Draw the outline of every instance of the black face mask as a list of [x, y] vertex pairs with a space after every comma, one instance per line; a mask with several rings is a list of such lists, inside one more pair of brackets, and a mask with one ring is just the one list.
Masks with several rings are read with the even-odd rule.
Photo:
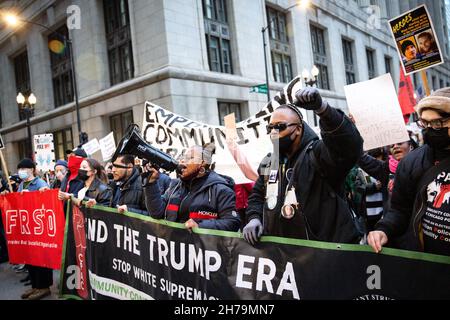
[[[295, 141], [291, 139], [293, 132], [290, 132], [292, 133], [284, 137], [278, 139], [278, 140], [279, 151], [281, 155], [286, 155], [289, 151], [290, 150], [292, 145], [294, 142]], [[274, 143], [277, 139], [272, 139], [272, 143]]]
[[423, 130], [423, 134], [424, 142], [432, 148], [436, 150], [442, 150], [447, 148], [450, 144], [450, 138], [448, 134], [448, 128], [443, 128], [439, 130], [438, 130], [431, 128], [427, 128]]
[[80, 180], [85, 181], [89, 179], [89, 176], [87, 174], [87, 170], [81, 169], [79, 169], [78, 172], [77, 178]]

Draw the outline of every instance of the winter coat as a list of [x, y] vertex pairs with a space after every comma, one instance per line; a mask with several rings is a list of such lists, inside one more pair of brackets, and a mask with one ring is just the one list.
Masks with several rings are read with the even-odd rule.
[[91, 184], [88, 189], [83, 200], [95, 199], [98, 205], [107, 206], [109, 207], [112, 196], [112, 191], [109, 187], [96, 177]]
[[[28, 185], [25, 189], [29, 191], [37, 191], [42, 188], [44, 187], [48, 187], [48, 184], [42, 179], [38, 177], [35, 177]], [[19, 186], [18, 188], [18, 192], [20, 192], [24, 190], [24, 181], [22, 181]]]
[[233, 190], [234, 184], [231, 178], [227, 178], [214, 172], [211, 172], [203, 177], [194, 179], [187, 183], [177, 179], [173, 180], [165, 194], [161, 196], [158, 183], [146, 184], [144, 187], [146, 205], [151, 217], [158, 219], [165, 219], [169, 221], [184, 222], [191, 219], [197, 222], [200, 228], [215, 229], [229, 231], [237, 231], [240, 226], [240, 219], [235, 210], [235, 195]]
[[[362, 154], [362, 147], [363, 141], [358, 131], [352, 122], [339, 110], [329, 107], [321, 117], [320, 121], [322, 142], [307, 124], [303, 123], [303, 134], [299, 151], [289, 159], [281, 160], [278, 169], [278, 195], [277, 204], [274, 210], [269, 209], [266, 200], [267, 175], [270, 171], [270, 154], [263, 160], [259, 169], [259, 177], [249, 198], [249, 204], [246, 214], [248, 221], [255, 218], [262, 220], [265, 235], [335, 242], [355, 243], [360, 240], [344, 190], [344, 182], [348, 173]], [[287, 219], [281, 216], [281, 209], [284, 203], [288, 174], [292, 178], [299, 207], [292, 219]]]
[[[422, 234], [422, 229], [421, 224], [426, 205], [427, 197], [427, 185], [419, 185], [423, 175], [435, 165], [435, 156], [433, 150], [427, 145], [412, 151], [404, 158], [399, 163], [396, 173], [394, 186], [391, 199], [391, 206], [389, 210], [380, 221], [376, 224], [375, 229], [385, 232], [389, 240], [389, 246], [394, 241], [394, 246], [402, 249], [418, 251], [423, 251]], [[396, 239], [401, 236], [401, 240]]]
[[[146, 209], [141, 177], [137, 168], [133, 168], [132, 175], [121, 185], [117, 185], [113, 193], [114, 195], [111, 197], [110, 206], [114, 208], [118, 205], [127, 205], [128, 211], [137, 213], [145, 215], [148, 215], [147, 209]], [[116, 193], [119, 192], [118, 199], [116, 201]]]
[[[84, 182], [76, 178], [72, 179], [69, 183], [68, 180], [70, 176], [70, 171], [68, 171], [63, 179], [61, 183], [60, 190], [63, 192], [67, 192], [74, 195], [75, 196], [77, 196], [78, 192], [84, 187]], [[67, 188], [68, 183], [69, 184], [69, 188], [67, 190]]]

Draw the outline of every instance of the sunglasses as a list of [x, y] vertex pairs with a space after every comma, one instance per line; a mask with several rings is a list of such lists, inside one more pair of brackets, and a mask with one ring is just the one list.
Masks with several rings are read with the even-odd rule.
[[129, 169], [132, 168], [124, 165], [115, 164], [112, 164], [112, 167], [123, 169]]
[[297, 123], [279, 123], [275, 124], [270, 124], [266, 126], [267, 131], [267, 135], [271, 133], [273, 129], [278, 130], [278, 132], [281, 132], [285, 130], [289, 127], [292, 126], [297, 126], [301, 127], [301, 124]]

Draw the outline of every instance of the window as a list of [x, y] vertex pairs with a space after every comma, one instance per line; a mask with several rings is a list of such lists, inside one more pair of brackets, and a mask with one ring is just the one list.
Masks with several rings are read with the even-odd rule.
[[314, 63], [319, 70], [319, 74], [317, 80], [317, 86], [320, 88], [330, 90], [330, 85], [328, 76], [327, 57], [326, 51], [324, 30], [314, 26], [310, 24], [312, 47], [313, 49]]
[[68, 38], [68, 29], [65, 25], [56, 30], [56, 32], [48, 36], [49, 47], [52, 77], [54, 100], [55, 107], [61, 106], [74, 100], [72, 77], [72, 70], [70, 58], [70, 51], [64, 39], [58, 34], [60, 34]]
[[368, 70], [369, 79], [375, 78], [376, 74], [375, 57], [375, 51], [372, 49], [367, 48], [366, 51], [367, 60]]
[[216, 72], [233, 74], [230, 38], [230, 33], [228, 24], [226, 0], [203, 0], [203, 8], [205, 21], [206, 41], [208, 52], [208, 59], [210, 70]]
[[283, 12], [274, 9], [268, 6], [266, 10], [267, 14], [267, 18], [269, 29], [269, 34], [271, 39], [279, 41], [284, 43], [288, 43], [287, 31], [286, 14]]
[[444, 88], [444, 81], [445, 80], [441, 79], [439, 81], [439, 88], [437, 89], [441, 89]]
[[110, 125], [111, 131], [115, 132], [114, 133], [114, 137], [116, 144], [121, 140], [128, 126], [132, 123], [133, 123], [133, 113], [131, 110], [126, 112], [112, 116], [110, 118]]
[[346, 76], [346, 81], [347, 85], [352, 84], [356, 82], [355, 69], [354, 63], [353, 48], [353, 42], [345, 39], [343, 39], [342, 42], [344, 59]]
[[266, 7], [267, 17], [267, 21], [271, 52], [271, 56], [274, 80], [278, 82], [286, 83], [292, 80], [292, 72], [290, 52], [291, 52], [290, 46], [288, 42], [287, 31], [287, 22], [286, 14], [283, 12], [270, 7]]
[[436, 76], [432, 76], [432, 88], [433, 90], [437, 90], [437, 81]]
[[385, 56], [385, 69], [386, 73], [391, 73], [392, 69], [392, 58], [388, 56]]
[[220, 125], [224, 126], [224, 117], [229, 114], [234, 113], [235, 115], [236, 122], [239, 122], [243, 120], [242, 118], [241, 105], [238, 103], [224, 102], [220, 102], [218, 103], [219, 115], [219, 119]]
[[30, 146], [29, 141], [28, 139], [26, 139], [18, 141], [18, 149], [19, 159], [30, 158], [32, 155], [32, 150], [30, 150]]
[[104, 0], [105, 23], [110, 75], [110, 81], [112, 85], [125, 81], [134, 77], [134, 68], [130, 28], [128, 5], [128, 0]]
[[[20, 91], [26, 98], [31, 92], [30, 77], [28, 60], [27, 51], [26, 51], [14, 58], [14, 63], [16, 86], [16, 93], [17, 95]], [[25, 110], [21, 109], [19, 104], [18, 106], [19, 114], [19, 120], [25, 120], [26, 118]], [[34, 116], [34, 108], [28, 112], [30, 112], [30, 117]]]
[[54, 142], [55, 154], [56, 159], [67, 159], [67, 156], [65, 152], [67, 150], [73, 150], [74, 147], [73, 142], [72, 128], [68, 128], [58, 131], [54, 132], [53, 135]]

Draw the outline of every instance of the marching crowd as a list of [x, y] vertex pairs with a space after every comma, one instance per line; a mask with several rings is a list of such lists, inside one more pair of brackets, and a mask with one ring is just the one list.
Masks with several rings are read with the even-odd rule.
[[[419, 118], [417, 125], [423, 129], [423, 140], [410, 133], [410, 140], [363, 153], [363, 140], [356, 127], [354, 119], [328, 104], [315, 88], [304, 88], [296, 93], [295, 105], [281, 100], [280, 105], [273, 113], [266, 131], [274, 145], [274, 151], [263, 159], [257, 171], [252, 169], [236, 142], [227, 140], [228, 147], [242, 171], [254, 183], [237, 186], [231, 178], [214, 171], [214, 144], [192, 146], [180, 157], [177, 178], [173, 179], [150, 163], [144, 165], [132, 154], [121, 154], [104, 166], [88, 156], [81, 146], [69, 151], [68, 161], [57, 160], [51, 185], [36, 175], [36, 164], [30, 159], [22, 159], [17, 166], [17, 175], [10, 177], [14, 190], [18, 192], [59, 189], [58, 200], [70, 200], [77, 206], [101, 205], [118, 209], [119, 214], [127, 211], [162, 219], [184, 223], [186, 228], [204, 228], [241, 232], [246, 241], [255, 246], [263, 235], [342, 243], [369, 244], [377, 253], [385, 246], [450, 256], [450, 218], [450, 191], [450, 88], [444, 88], [421, 100], [415, 108]], [[52, 269], [26, 265], [32, 287], [22, 295], [23, 299], [40, 299], [50, 294], [49, 288], [52, 284]], [[314, 111], [320, 119], [321, 140], [304, 120], [299, 108]], [[4, 233], [1, 229], [0, 258], [7, 260]], [[7, 193], [8, 185], [2, 178], [0, 191]]]

